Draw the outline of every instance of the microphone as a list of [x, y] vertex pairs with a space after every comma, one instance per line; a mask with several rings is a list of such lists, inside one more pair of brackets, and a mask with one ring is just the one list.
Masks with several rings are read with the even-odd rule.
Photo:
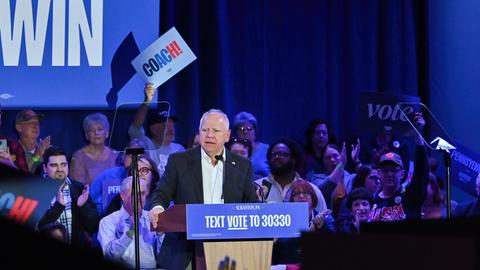
[[219, 161], [223, 163], [223, 168], [222, 185], [222, 192], [221, 199], [224, 200], [224, 196], [223, 192], [225, 183], [225, 164], [226, 164], [224, 160], [223, 155], [216, 155], [215, 158], [218, 162]]

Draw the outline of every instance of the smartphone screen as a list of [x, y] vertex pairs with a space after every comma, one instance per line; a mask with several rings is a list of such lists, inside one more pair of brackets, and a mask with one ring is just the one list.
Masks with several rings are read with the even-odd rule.
[[7, 147], [7, 141], [6, 139], [2, 139], [1, 141], [0, 139], [0, 151], [6, 151]]

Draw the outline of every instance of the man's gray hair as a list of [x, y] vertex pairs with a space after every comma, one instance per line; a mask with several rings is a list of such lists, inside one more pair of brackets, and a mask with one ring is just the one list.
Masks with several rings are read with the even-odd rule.
[[[128, 195], [130, 195], [130, 192], [132, 188], [133, 182], [133, 176], [128, 176], [123, 180], [121, 184], [120, 191], [122, 193], [128, 192], [127, 196]], [[142, 190], [145, 188], [146, 188], [146, 181], [141, 178], [139, 180], [140, 190]], [[144, 187], [141, 186], [145, 185]]]
[[200, 120], [199, 129], [200, 131], [202, 127], [202, 125], [206, 117], [210, 114], [211, 114], [215, 113], [220, 115], [225, 119], [226, 127], [227, 131], [229, 128], [229, 120], [227, 115], [222, 111], [218, 109], [210, 109], [209, 111], [205, 112], [202, 116]]
[[133, 177], [132, 176], [128, 176], [122, 181], [120, 191], [122, 193], [129, 192], [131, 190], [132, 186]]

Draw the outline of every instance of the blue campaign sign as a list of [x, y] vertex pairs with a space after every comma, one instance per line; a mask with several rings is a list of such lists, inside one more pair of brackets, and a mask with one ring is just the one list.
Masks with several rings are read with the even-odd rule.
[[4, 108], [21, 108], [25, 107], [42, 108], [114, 108], [120, 104], [143, 100], [143, 88], [145, 84], [139, 76], [135, 76], [135, 71], [130, 62], [139, 54], [140, 50], [158, 38], [160, 1], [154, 0], [139, 1], [121, 0], [110, 1], [102, 0], [24, 0], [20, 1], [0, 0], [0, 102]]
[[191, 240], [214, 239], [243, 239], [266, 238], [280, 238], [299, 237], [302, 230], [308, 229], [308, 203], [254, 203], [252, 204], [189, 204], [186, 208], [187, 230], [187, 239]]
[[453, 150], [451, 154], [451, 160], [452, 172], [451, 170], [452, 183], [466, 192], [474, 196], [478, 195], [477, 194], [475, 189], [476, 183], [476, 178], [480, 171], [480, 155], [477, 153], [460, 144], [456, 143], [457, 149]]
[[[420, 102], [420, 98], [417, 96], [412, 96], [387, 93], [370, 92], [365, 91], [360, 93], [359, 119], [364, 131], [369, 131], [380, 132], [386, 130], [390, 130], [397, 135], [401, 135], [411, 131], [411, 127], [407, 120], [402, 113], [400, 108], [396, 106], [397, 103], [402, 102], [409, 102], [411, 103]], [[413, 113], [419, 109], [409, 105], [408, 107], [404, 108], [404, 112], [408, 115]]]

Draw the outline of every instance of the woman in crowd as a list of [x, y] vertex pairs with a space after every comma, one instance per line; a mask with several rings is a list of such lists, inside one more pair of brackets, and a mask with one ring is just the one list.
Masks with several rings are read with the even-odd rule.
[[[146, 182], [147, 192], [147, 202], [142, 202], [144, 205], [144, 209], [149, 209], [148, 201], [148, 197], [151, 192], [155, 189], [158, 184], [160, 180], [160, 175], [156, 166], [151, 158], [144, 156], [140, 156], [137, 163], [138, 165], [138, 171], [140, 179]], [[120, 209], [122, 201], [119, 193], [111, 200], [110, 204], [105, 212], [105, 216], [110, 214]], [[132, 171], [130, 166], [128, 169], [128, 176], [132, 176]]]
[[447, 215], [445, 197], [443, 193], [438, 184], [437, 178], [434, 174], [430, 173], [429, 176], [427, 190], [427, 195], [422, 207], [422, 219], [436, 219], [445, 218]]
[[[231, 151], [231, 152], [241, 156], [247, 159], [251, 159], [252, 151], [252, 146], [251, 142], [247, 139], [240, 139], [236, 137], [232, 137], [228, 142], [226, 145], [226, 148]], [[254, 182], [255, 183], [257, 195], [260, 201], [264, 200], [264, 192], [260, 185]], [[257, 180], [263, 177], [254, 173], [253, 176], [253, 180]]]
[[381, 185], [380, 176], [378, 170], [370, 165], [361, 165], [358, 169], [356, 173], [356, 176], [354, 177], [352, 187], [353, 189], [361, 187], [365, 187], [372, 195], [377, 192], [381, 191]]
[[[336, 229], [335, 221], [328, 210], [323, 213], [318, 213], [315, 209], [318, 203], [318, 199], [315, 192], [309, 182], [302, 180], [298, 180], [293, 183], [286, 195], [285, 201], [290, 202], [308, 202], [309, 227], [309, 231], [318, 231], [330, 233], [335, 233]], [[300, 262], [300, 238], [280, 238], [275, 241], [273, 249], [272, 265], [281, 264], [294, 264]]]
[[[338, 212], [340, 202], [352, 188], [352, 184], [355, 174], [351, 174], [343, 168], [346, 166], [346, 147], [344, 143], [341, 150], [337, 145], [329, 144], [323, 149], [322, 158], [324, 173], [315, 174], [310, 176], [308, 180], [319, 187], [326, 200], [328, 208], [334, 210], [334, 218]], [[358, 159], [359, 148], [358, 144], [352, 148], [352, 157], [356, 157], [354, 160]]]
[[360, 232], [360, 224], [366, 222], [370, 222], [370, 215], [373, 202], [373, 196], [367, 189], [363, 187], [359, 187], [351, 191], [347, 198], [346, 206], [350, 210], [350, 214], [349, 218], [339, 221], [339, 226], [338, 231], [342, 233], [352, 234]]
[[336, 144], [336, 139], [332, 129], [328, 127], [327, 123], [321, 119], [313, 119], [309, 124], [306, 130], [305, 135], [306, 139], [305, 152], [305, 161], [302, 167], [298, 173], [303, 177], [307, 177], [308, 174], [316, 174], [324, 172], [322, 157], [321, 157], [325, 147], [328, 144]]
[[269, 172], [268, 162], [266, 157], [269, 146], [270, 145], [257, 141], [256, 133], [258, 128], [258, 123], [255, 117], [251, 113], [245, 112], [240, 112], [235, 116], [233, 125], [233, 129], [238, 139], [247, 139], [251, 142], [252, 146], [252, 151], [251, 158], [254, 174], [264, 177], [268, 176]]
[[104, 114], [98, 113], [92, 113], [85, 117], [83, 121], [83, 128], [88, 144], [73, 154], [70, 166], [70, 177], [85, 184], [89, 184], [94, 179], [105, 170], [115, 166], [118, 153], [104, 144], [109, 135], [109, 130], [110, 126], [107, 118]]

